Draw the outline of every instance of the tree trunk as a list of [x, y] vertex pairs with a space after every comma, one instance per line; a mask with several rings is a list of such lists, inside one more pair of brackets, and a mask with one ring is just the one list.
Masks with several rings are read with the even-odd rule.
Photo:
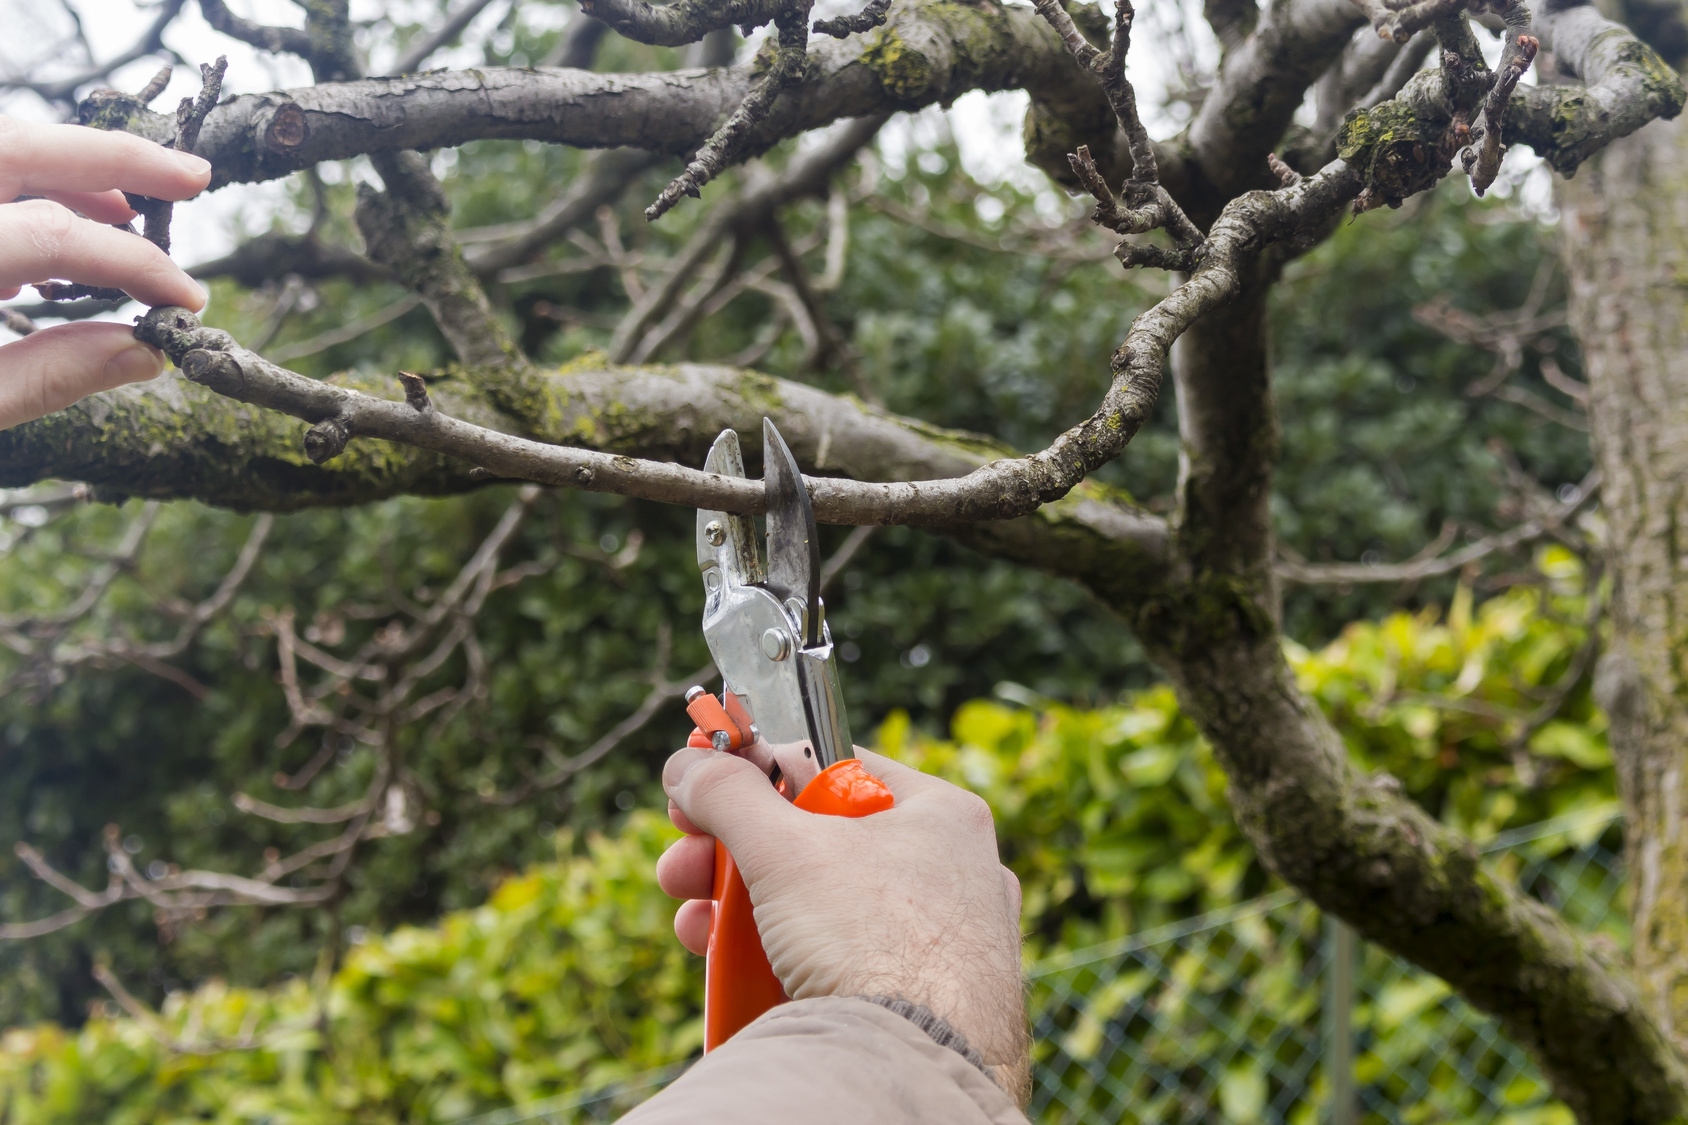
[[1582, 345], [1589, 384], [1592, 440], [1601, 475], [1610, 569], [1615, 578], [1612, 644], [1597, 669], [1596, 694], [1611, 716], [1613, 753], [1626, 814], [1626, 843], [1633, 900], [1633, 959], [1639, 984], [1678, 1047], [1688, 1046], [1688, 599], [1688, 289], [1688, 122], [1660, 120], [1611, 145], [1573, 180], [1561, 183], [1562, 250], [1571, 290], [1571, 323]]

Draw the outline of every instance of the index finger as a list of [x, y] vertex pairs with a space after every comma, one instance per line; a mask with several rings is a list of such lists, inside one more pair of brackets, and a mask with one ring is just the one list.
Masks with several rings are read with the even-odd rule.
[[193, 154], [174, 151], [132, 134], [71, 125], [25, 122], [0, 114], [0, 202], [8, 202], [19, 195], [55, 192], [101, 192], [116, 189], [167, 200], [186, 199], [203, 190], [210, 182], [211, 165]]

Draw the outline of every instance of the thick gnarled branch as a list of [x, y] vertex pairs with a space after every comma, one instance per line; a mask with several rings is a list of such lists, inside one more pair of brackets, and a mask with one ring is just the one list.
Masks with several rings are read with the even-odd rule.
[[[353, 437], [381, 437], [466, 460], [496, 477], [520, 479], [591, 491], [604, 491], [689, 506], [759, 513], [763, 500], [759, 485], [663, 462], [649, 461], [519, 438], [445, 415], [434, 408], [390, 401], [296, 375], [238, 346], [226, 333], [201, 327], [187, 310], [161, 308], [144, 316], [136, 334], [169, 354], [190, 379], [231, 398], [287, 413], [313, 424], [305, 436], [305, 454], [318, 464], [340, 455]], [[1140, 397], [1125, 377], [1103, 406], [1118, 413], [1113, 420], [1100, 415], [1070, 432], [1049, 451], [1030, 457], [995, 461], [950, 480], [873, 484], [828, 477], [807, 477], [817, 517], [825, 523], [944, 525], [1016, 518], [1064, 495], [1085, 476], [1084, 457], [1112, 447], [1116, 453], [1137, 429], [1153, 400]]]
[[[496, 67], [340, 82], [232, 98], [211, 111], [196, 152], [214, 163], [213, 186], [277, 178], [320, 162], [401, 149], [427, 150], [485, 139], [533, 139], [589, 148], [633, 147], [667, 155], [690, 155], [742, 103], [755, 81], [755, 64], [739, 67], [642, 74], [598, 74], [577, 70]], [[866, 37], [820, 42], [809, 48], [801, 79], [774, 101], [767, 117], [750, 132], [742, 155], [757, 155], [781, 139], [836, 121], [946, 102], [970, 90], [1065, 89], [1085, 81], [1047, 25], [1030, 10], [986, 4], [975, 8], [905, 0], [891, 6], [886, 25]], [[168, 124], [129, 100], [97, 106], [100, 120], [152, 138], [167, 135]]]
[[[1136, 320], [1113, 360], [1113, 383], [1096, 412], [1033, 456], [995, 461], [951, 480], [872, 484], [828, 478], [809, 478], [817, 517], [826, 522], [942, 526], [1015, 519], [1063, 496], [1099, 466], [1119, 455], [1153, 409], [1167, 350], [1192, 322], [1235, 296], [1258, 253], [1274, 242], [1294, 239], [1319, 226], [1358, 190], [1358, 179], [1341, 161], [1293, 188], [1241, 197], [1221, 216], [1208, 240], [1209, 254], [1188, 283]], [[305, 451], [318, 464], [341, 454], [354, 436], [386, 438], [467, 460], [494, 475], [731, 511], [759, 511], [759, 489], [673, 464], [640, 461], [518, 438], [428, 409], [420, 410], [296, 375], [238, 346], [227, 333], [204, 328], [184, 309], [156, 309], [143, 318], [136, 335], [168, 353], [189, 378], [227, 396], [287, 413], [311, 423]], [[550, 412], [542, 402], [521, 413], [537, 420]]]
[[386, 185], [381, 192], [366, 184], [360, 186], [356, 218], [372, 259], [389, 268], [426, 303], [444, 335], [462, 362], [484, 368], [519, 366], [519, 355], [492, 310], [478, 279], [467, 265], [450, 228], [448, 200], [421, 155], [414, 152], [380, 153], [373, 160]]
[[1081, 185], [1097, 200], [1093, 221], [1121, 235], [1143, 234], [1156, 229], [1166, 229], [1178, 247], [1172, 252], [1122, 239], [1114, 252], [1126, 269], [1141, 265], [1186, 272], [1193, 270], [1205, 252], [1203, 235], [1160, 182], [1154, 146], [1138, 113], [1134, 88], [1124, 75], [1135, 11], [1128, 0], [1116, 3], [1112, 40], [1106, 53], [1090, 44], [1057, 0], [1037, 0], [1037, 10], [1059, 34], [1070, 53], [1103, 90], [1125, 136], [1132, 163], [1132, 172], [1122, 186], [1123, 204], [1114, 195], [1085, 145], [1080, 145], [1068, 160]]

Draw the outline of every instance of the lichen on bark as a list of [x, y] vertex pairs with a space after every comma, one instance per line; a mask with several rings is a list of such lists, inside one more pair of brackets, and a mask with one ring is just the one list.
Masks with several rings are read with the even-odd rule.
[[1681, 528], [1688, 527], [1688, 433], [1682, 425], [1681, 405], [1688, 393], [1688, 323], [1683, 318], [1681, 284], [1688, 275], [1688, 127], [1679, 121], [1653, 123], [1601, 152], [1575, 181], [1559, 184], [1562, 260], [1571, 286], [1571, 324], [1583, 346], [1583, 367], [1589, 382], [1591, 438], [1602, 477], [1601, 503], [1613, 573], [1613, 635], [1596, 677], [1596, 692], [1612, 720], [1611, 744], [1625, 810], [1625, 846], [1632, 893], [1632, 955], [1641, 988], [1680, 1048], [1688, 1049], [1688, 843], [1681, 828], [1688, 788], [1688, 584]]

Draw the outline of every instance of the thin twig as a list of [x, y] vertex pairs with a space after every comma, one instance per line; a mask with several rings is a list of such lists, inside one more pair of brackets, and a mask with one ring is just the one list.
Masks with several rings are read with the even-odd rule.
[[809, 5], [795, 0], [784, 0], [775, 21], [778, 35], [772, 66], [750, 90], [743, 101], [729, 118], [703, 145], [681, 174], [672, 181], [645, 211], [646, 220], [654, 222], [674, 206], [684, 196], [700, 197], [702, 187], [743, 154], [753, 128], [765, 118], [780, 93], [801, 79], [807, 57], [806, 51]]
[[1530, 11], [1521, 0], [1509, 0], [1502, 12], [1506, 27], [1506, 37], [1501, 59], [1481, 112], [1472, 131], [1476, 144], [1462, 153], [1461, 162], [1471, 179], [1474, 192], [1481, 197], [1497, 178], [1504, 149], [1502, 141], [1507, 108], [1513, 91], [1539, 50], [1539, 41], [1528, 33], [1531, 27]]
[[321, 352], [356, 339], [403, 316], [422, 302], [420, 294], [411, 292], [382, 308], [339, 327], [301, 341], [280, 346], [269, 351], [268, 358], [277, 363], [285, 363]]
[[467, 0], [446, 22], [430, 33], [424, 34], [396, 59], [389, 71], [390, 75], [401, 75], [412, 72], [437, 51], [455, 41], [474, 19], [490, 4], [493, 0]]
[[1556, 503], [1539, 517], [1525, 521], [1505, 531], [1483, 537], [1450, 554], [1421, 554], [1408, 562], [1393, 564], [1312, 564], [1299, 560], [1281, 557], [1274, 565], [1274, 573], [1285, 582], [1308, 585], [1390, 583], [1414, 582], [1456, 572], [1491, 555], [1514, 550], [1521, 546], [1555, 535], [1596, 497], [1600, 481], [1599, 471], [1592, 471], [1576, 488], [1574, 497]]

